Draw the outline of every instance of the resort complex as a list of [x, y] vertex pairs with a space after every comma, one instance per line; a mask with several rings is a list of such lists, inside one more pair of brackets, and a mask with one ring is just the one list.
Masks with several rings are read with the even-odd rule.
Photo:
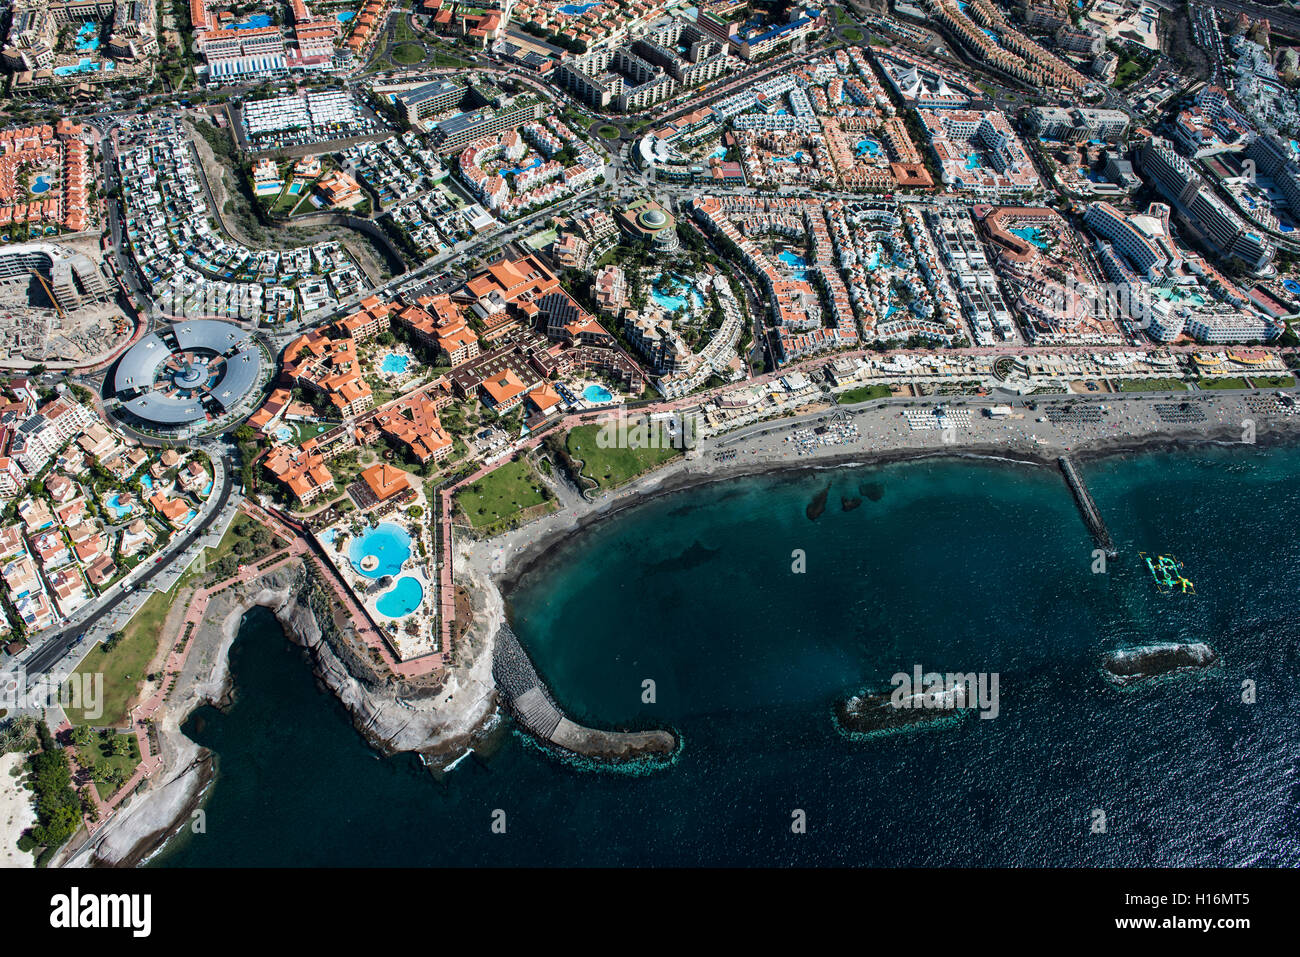
[[[1291, 844], [1259, 850], [1215, 829], [1226, 801], [1254, 835], [1285, 831], [1224, 778], [1223, 748], [1264, 741], [1260, 715], [1282, 723], [1270, 677], [1287, 672], [1289, 571], [1253, 582], [1250, 616], [1222, 572], [1291, 548], [1300, 304], [1300, 17], [1284, 6], [1119, 0], [898, 0], [894, 4], [652, 0], [273, 0], [11, 0], [0, 17], [0, 771], [0, 861], [44, 867], [155, 864], [536, 864], [878, 864], [897, 835], [918, 867], [954, 862], [963, 839], [981, 862], [1048, 865], [1296, 863]], [[897, 780], [961, 737], [966, 777], [922, 774], [881, 801], [861, 780]], [[995, 718], [1001, 668], [1006, 718], [964, 722], [967, 686]], [[1070, 714], [1108, 742], [1106, 756], [1058, 725]], [[969, 783], [997, 779], [1030, 796], [1010, 803]], [[637, 830], [682, 804], [670, 839]], [[1132, 801], [1097, 766], [1154, 789]], [[1062, 766], [1024, 783], [1043, 755]]]

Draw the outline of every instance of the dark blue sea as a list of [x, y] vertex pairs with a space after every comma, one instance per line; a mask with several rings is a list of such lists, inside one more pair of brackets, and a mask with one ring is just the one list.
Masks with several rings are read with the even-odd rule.
[[[512, 623], [558, 699], [576, 720], [603, 727], [671, 727], [684, 746], [670, 765], [644, 774], [595, 770], [557, 758], [507, 727], [490, 754], [474, 755], [438, 781], [412, 756], [381, 758], [365, 743], [268, 612], [250, 612], [231, 653], [237, 700], [226, 713], [205, 707], [190, 718], [186, 731], [217, 754], [218, 772], [206, 804], [207, 833], [179, 835], [153, 863], [170, 866], [320, 865], [1273, 865], [1300, 865], [1300, 449], [1235, 448], [1120, 456], [1083, 465], [1083, 472], [1122, 554], [1095, 572], [1093, 544], [1059, 472], [1047, 467], [977, 460], [937, 460], [742, 479], [656, 498], [567, 541], [509, 595]], [[998, 673], [999, 715], [865, 740], [849, 740], [832, 722], [832, 702], [859, 689], [888, 688], [891, 674], [923, 670]], [[1099, 672], [1104, 651], [1168, 641], [1207, 641], [1222, 657], [1218, 668], [1117, 690]], [[1196, 595], [1160, 595], [1137, 552], [1176, 555]], [[812, 521], [806, 506], [830, 483], [827, 509]], [[1243, 703], [1243, 682], [1253, 682], [1255, 703]], [[796, 549], [804, 554], [805, 572], [792, 571]], [[807, 832], [791, 831], [798, 811]]]

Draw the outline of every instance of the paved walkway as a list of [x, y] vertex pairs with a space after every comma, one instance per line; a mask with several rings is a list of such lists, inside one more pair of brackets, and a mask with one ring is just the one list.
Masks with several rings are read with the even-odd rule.
[[[162, 681], [150, 696], [130, 709], [131, 729], [139, 745], [141, 760], [131, 777], [107, 801], [101, 798], [92, 783], [90, 791], [99, 809], [99, 819], [95, 821], [86, 816], [84, 820], [88, 833], [93, 834], [106, 823], [109, 815], [129, 797], [143, 780], [164, 767], [162, 757], [152, 751], [148, 725], [162, 706], [182, 671], [192, 645], [190, 638], [199, 627], [213, 598], [235, 587], [246, 584], [302, 556], [307, 550], [307, 544], [295, 536], [288, 547], [256, 564], [241, 565], [234, 576], [209, 587], [196, 589], [190, 597], [185, 616], [181, 623], [179, 635], [172, 646], [161, 669]], [[56, 730], [60, 733], [71, 729], [72, 725], [66, 721]], [[80, 766], [75, 757], [75, 749], [69, 749], [75, 768]], [[88, 782], [90, 769], [82, 769]]]

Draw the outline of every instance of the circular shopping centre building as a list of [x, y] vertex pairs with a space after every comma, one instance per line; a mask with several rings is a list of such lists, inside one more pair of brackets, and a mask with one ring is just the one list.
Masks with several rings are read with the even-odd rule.
[[143, 338], [124, 354], [112, 375], [112, 390], [120, 402], [119, 411], [149, 427], [180, 429], [212, 421], [231, 412], [258, 383], [263, 361], [262, 351], [248, 332], [231, 323], [214, 320], [193, 320], [178, 323]]

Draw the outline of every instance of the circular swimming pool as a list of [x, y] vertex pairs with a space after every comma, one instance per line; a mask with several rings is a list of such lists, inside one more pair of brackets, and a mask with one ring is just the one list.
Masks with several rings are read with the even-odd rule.
[[379, 613], [389, 618], [403, 618], [419, 608], [423, 598], [423, 587], [419, 580], [409, 575], [398, 579], [395, 585], [378, 599], [376, 606]]
[[405, 528], [390, 522], [384, 522], [373, 528], [367, 529], [350, 541], [348, 551], [349, 560], [357, 573], [368, 578], [375, 579], [398, 574], [411, 553], [411, 536]]

